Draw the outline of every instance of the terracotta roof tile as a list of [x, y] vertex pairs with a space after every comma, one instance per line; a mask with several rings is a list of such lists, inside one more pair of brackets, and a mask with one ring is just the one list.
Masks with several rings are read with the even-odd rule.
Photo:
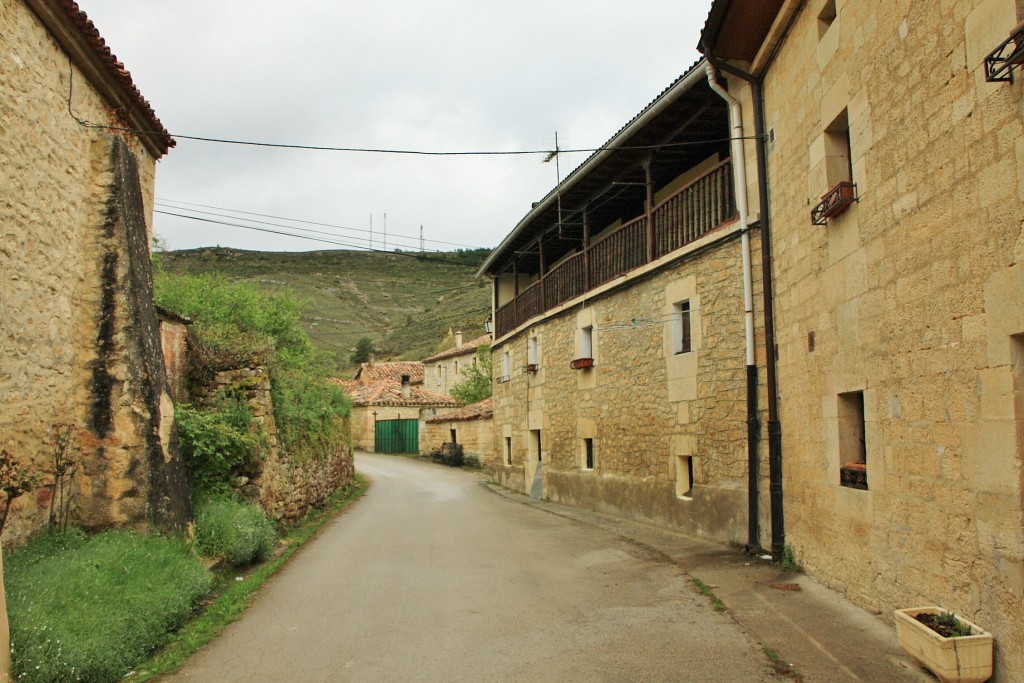
[[401, 383], [389, 380], [384, 380], [369, 384], [364, 384], [359, 380], [347, 380], [331, 379], [330, 381], [342, 388], [349, 396], [356, 406], [386, 405], [391, 406], [419, 406], [452, 407], [458, 406], [458, 402], [450, 397], [434, 393], [411, 385], [408, 398], [403, 396]]
[[421, 361], [398, 361], [390, 362], [362, 363], [354, 378], [366, 384], [372, 384], [383, 380], [401, 382], [402, 376], [409, 375], [411, 384], [422, 384], [424, 380], [424, 367]]
[[480, 402], [468, 405], [463, 407], [426, 420], [427, 423], [438, 423], [492, 419], [493, 415], [493, 399], [489, 398]]
[[434, 362], [448, 358], [462, 355], [475, 354], [477, 348], [483, 344], [491, 344], [491, 334], [485, 334], [465, 344], [459, 349], [454, 347], [424, 359], [422, 363]]
[[145, 99], [135, 84], [130, 73], [112, 52], [94, 24], [74, 0], [37, 0], [34, 4], [49, 5], [55, 13], [60, 13], [66, 16], [81, 36], [98, 61], [120, 86], [133, 104], [138, 107], [149, 126], [151, 137], [164, 154], [177, 144], [160, 121], [149, 102]]

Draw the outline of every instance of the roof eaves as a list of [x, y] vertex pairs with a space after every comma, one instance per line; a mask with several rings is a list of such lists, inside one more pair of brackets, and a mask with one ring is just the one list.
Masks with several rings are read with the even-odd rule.
[[563, 182], [555, 187], [525, 215], [499, 245], [491, 253], [477, 271], [476, 277], [483, 277], [500, 257], [531, 224], [542, 213], [558, 199], [560, 192], [564, 193], [614, 152], [614, 147], [618, 146], [640, 129], [663, 108], [691, 90], [704, 76], [705, 58], [700, 58], [688, 70], [662, 91], [646, 108], [636, 115], [584, 162], [569, 174]]
[[25, 0], [26, 5], [32, 10], [100, 94], [157, 160], [177, 144], [157, 117], [152, 107], [135, 85], [130, 74], [112, 52], [93, 23], [74, 0]]

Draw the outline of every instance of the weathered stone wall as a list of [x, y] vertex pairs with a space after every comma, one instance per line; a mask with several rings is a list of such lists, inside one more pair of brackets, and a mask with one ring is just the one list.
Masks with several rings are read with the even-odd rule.
[[465, 456], [476, 457], [482, 466], [489, 467], [496, 461], [493, 419], [488, 419], [467, 420], [425, 423], [425, 437], [421, 440], [425, 447], [420, 452], [430, 452], [452, 441], [452, 429], [456, 431], [456, 442], [461, 445]]
[[[494, 386], [494, 475], [503, 485], [523, 491], [529, 490], [537, 468], [536, 429], [541, 433], [542, 495], [555, 501], [638, 518], [726, 542], [745, 542], [747, 516], [746, 395], [741, 251], [736, 232], [732, 238], [700, 254], [671, 262], [616, 289], [566, 306], [566, 310], [496, 343], [493, 353], [495, 376], [502, 377], [505, 351], [511, 353], [509, 380]], [[672, 336], [672, 306], [683, 299], [692, 305], [693, 352], [675, 355]], [[569, 363], [580, 354], [579, 329], [591, 325], [594, 331], [593, 370], [572, 370]], [[677, 495], [678, 464], [692, 457], [694, 486], [689, 496]], [[538, 371], [524, 374], [529, 336], [538, 337]], [[585, 439], [593, 439], [594, 469], [585, 468]], [[735, 230], [735, 223], [711, 239]], [[511, 438], [511, 465], [507, 453], [507, 438]]]
[[[776, 139], [768, 154], [775, 265], [787, 540], [808, 572], [889, 620], [892, 608], [935, 603], [963, 614], [997, 636], [997, 681], [1017, 680], [1024, 667], [1024, 486], [1021, 461], [1024, 444], [1024, 337], [1024, 131], [1021, 83], [985, 83], [982, 59], [1005, 39], [1019, 20], [1014, 0], [935, 2], [836, 3], [840, 15], [827, 30], [818, 18], [823, 1], [806, 3], [765, 78], [766, 113]], [[825, 129], [846, 109], [853, 171], [861, 201], [824, 227], [810, 225], [809, 211], [828, 186], [833, 153]], [[843, 449], [838, 393], [863, 392], [868, 491], [840, 486], [839, 467], [851, 458]]]
[[[44, 472], [50, 470], [53, 450], [49, 440], [55, 423], [76, 424], [82, 462], [77, 483], [78, 518], [87, 526], [136, 523], [154, 512], [149, 479], [158, 460], [172, 457], [167, 450], [173, 423], [165, 420], [170, 405], [160, 397], [162, 388], [147, 361], [150, 315], [126, 284], [144, 285], [148, 263], [138, 263], [132, 243], [148, 244], [155, 161], [134, 137], [119, 151], [112, 133], [82, 128], [68, 113], [69, 75], [74, 74], [73, 111], [82, 118], [98, 122], [111, 121], [112, 111], [22, 2], [1, 2], [0, 31], [5, 46], [0, 57], [0, 213], [0, 415], [0, 446]], [[46, 495], [20, 497], [5, 530], [5, 543], [17, 540], [47, 521]]]
[[244, 398], [253, 416], [254, 422], [266, 437], [269, 445], [268, 451], [261, 461], [247, 465], [235, 480], [234, 484], [240, 494], [247, 499], [259, 503], [274, 521], [292, 522], [301, 518], [313, 507], [319, 506], [340, 488], [350, 483], [354, 475], [353, 454], [344, 440], [326, 457], [285, 454], [280, 448], [272, 401], [268, 371], [258, 360], [254, 360], [246, 367], [217, 372], [206, 382], [192, 382], [193, 401], [198, 405], [211, 405], [218, 396], [229, 395]]
[[168, 392], [172, 400], [176, 403], [186, 402], [188, 398], [187, 370], [187, 352], [188, 326], [183, 322], [174, 319], [161, 316], [160, 325], [161, 344], [167, 381]]

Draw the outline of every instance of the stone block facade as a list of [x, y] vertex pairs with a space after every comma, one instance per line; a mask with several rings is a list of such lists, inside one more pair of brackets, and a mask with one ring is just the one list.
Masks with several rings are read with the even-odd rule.
[[[0, 446], [51, 480], [54, 425], [76, 425], [74, 448], [81, 463], [75, 483], [77, 520], [86, 527], [134, 524], [151, 520], [178, 526], [191, 517], [180, 460], [172, 449], [173, 413], [164, 383], [156, 317], [152, 302], [149, 249], [155, 161], [174, 141], [158, 134], [143, 140], [131, 134], [85, 127], [77, 120], [137, 129], [162, 130], [162, 126], [85, 19], [70, 2], [6, 0], [0, 4], [0, 32], [5, 38], [0, 62], [0, 284]], [[46, 495], [19, 497], [5, 531], [5, 543], [14, 542], [47, 522]]]
[[[770, 36], [783, 38], [762, 48], [751, 67], [763, 77], [774, 260], [787, 541], [809, 573], [890, 621], [893, 608], [935, 603], [965, 616], [997, 636], [996, 681], [1016, 681], [1024, 670], [1024, 276], [1024, 135], [1022, 78], [1018, 70], [1012, 82], [986, 83], [983, 61], [1024, 17], [1014, 0], [867, 3], [842, 0], [785, 3]], [[823, 226], [811, 225], [809, 212], [829, 186], [844, 178], [855, 182], [859, 201]], [[866, 489], [842, 484], [841, 469], [858, 461], [866, 470]], [[742, 80], [729, 81], [750, 111], [750, 90]]]
[[[720, 542], [745, 542], [747, 525], [747, 473], [746, 386], [743, 282], [739, 233], [735, 222], [710, 235], [702, 244], [630, 274], [624, 281], [574, 302], [496, 343], [492, 357], [495, 369], [493, 470], [499, 483], [529, 493], [540, 465], [541, 495], [551, 500], [683, 529]], [[677, 354], [673, 342], [674, 304], [685, 299], [691, 303], [692, 351]], [[592, 369], [574, 369], [569, 365], [581, 355], [580, 330], [591, 327]], [[525, 372], [532, 342], [537, 368]]]

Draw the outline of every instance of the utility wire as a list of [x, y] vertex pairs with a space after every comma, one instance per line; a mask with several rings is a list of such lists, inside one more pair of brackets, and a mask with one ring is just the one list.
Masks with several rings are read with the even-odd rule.
[[[249, 215], [304, 224], [336, 228], [348, 231], [373, 234], [371, 230], [366, 229], [354, 228], [333, 224], [292, 218], [241, 210], [170, 199], [156, 197], [156, 201], [161, 203], [200, 207], [207, 209], [214, 209], [239, 214]], [[426, 238], [424, 242], [474, 249], [480, 249], [485, 248], [476, 246]], [[177, 206], [167, 206], [172, 209], [194, 211], [198, 213], [210, 213]], [[404, 239], [416, 240], [420, 239], [414, 236], [396, 234], [393, 236]], [[211, 212], [210, 215], [220, 215]]]

